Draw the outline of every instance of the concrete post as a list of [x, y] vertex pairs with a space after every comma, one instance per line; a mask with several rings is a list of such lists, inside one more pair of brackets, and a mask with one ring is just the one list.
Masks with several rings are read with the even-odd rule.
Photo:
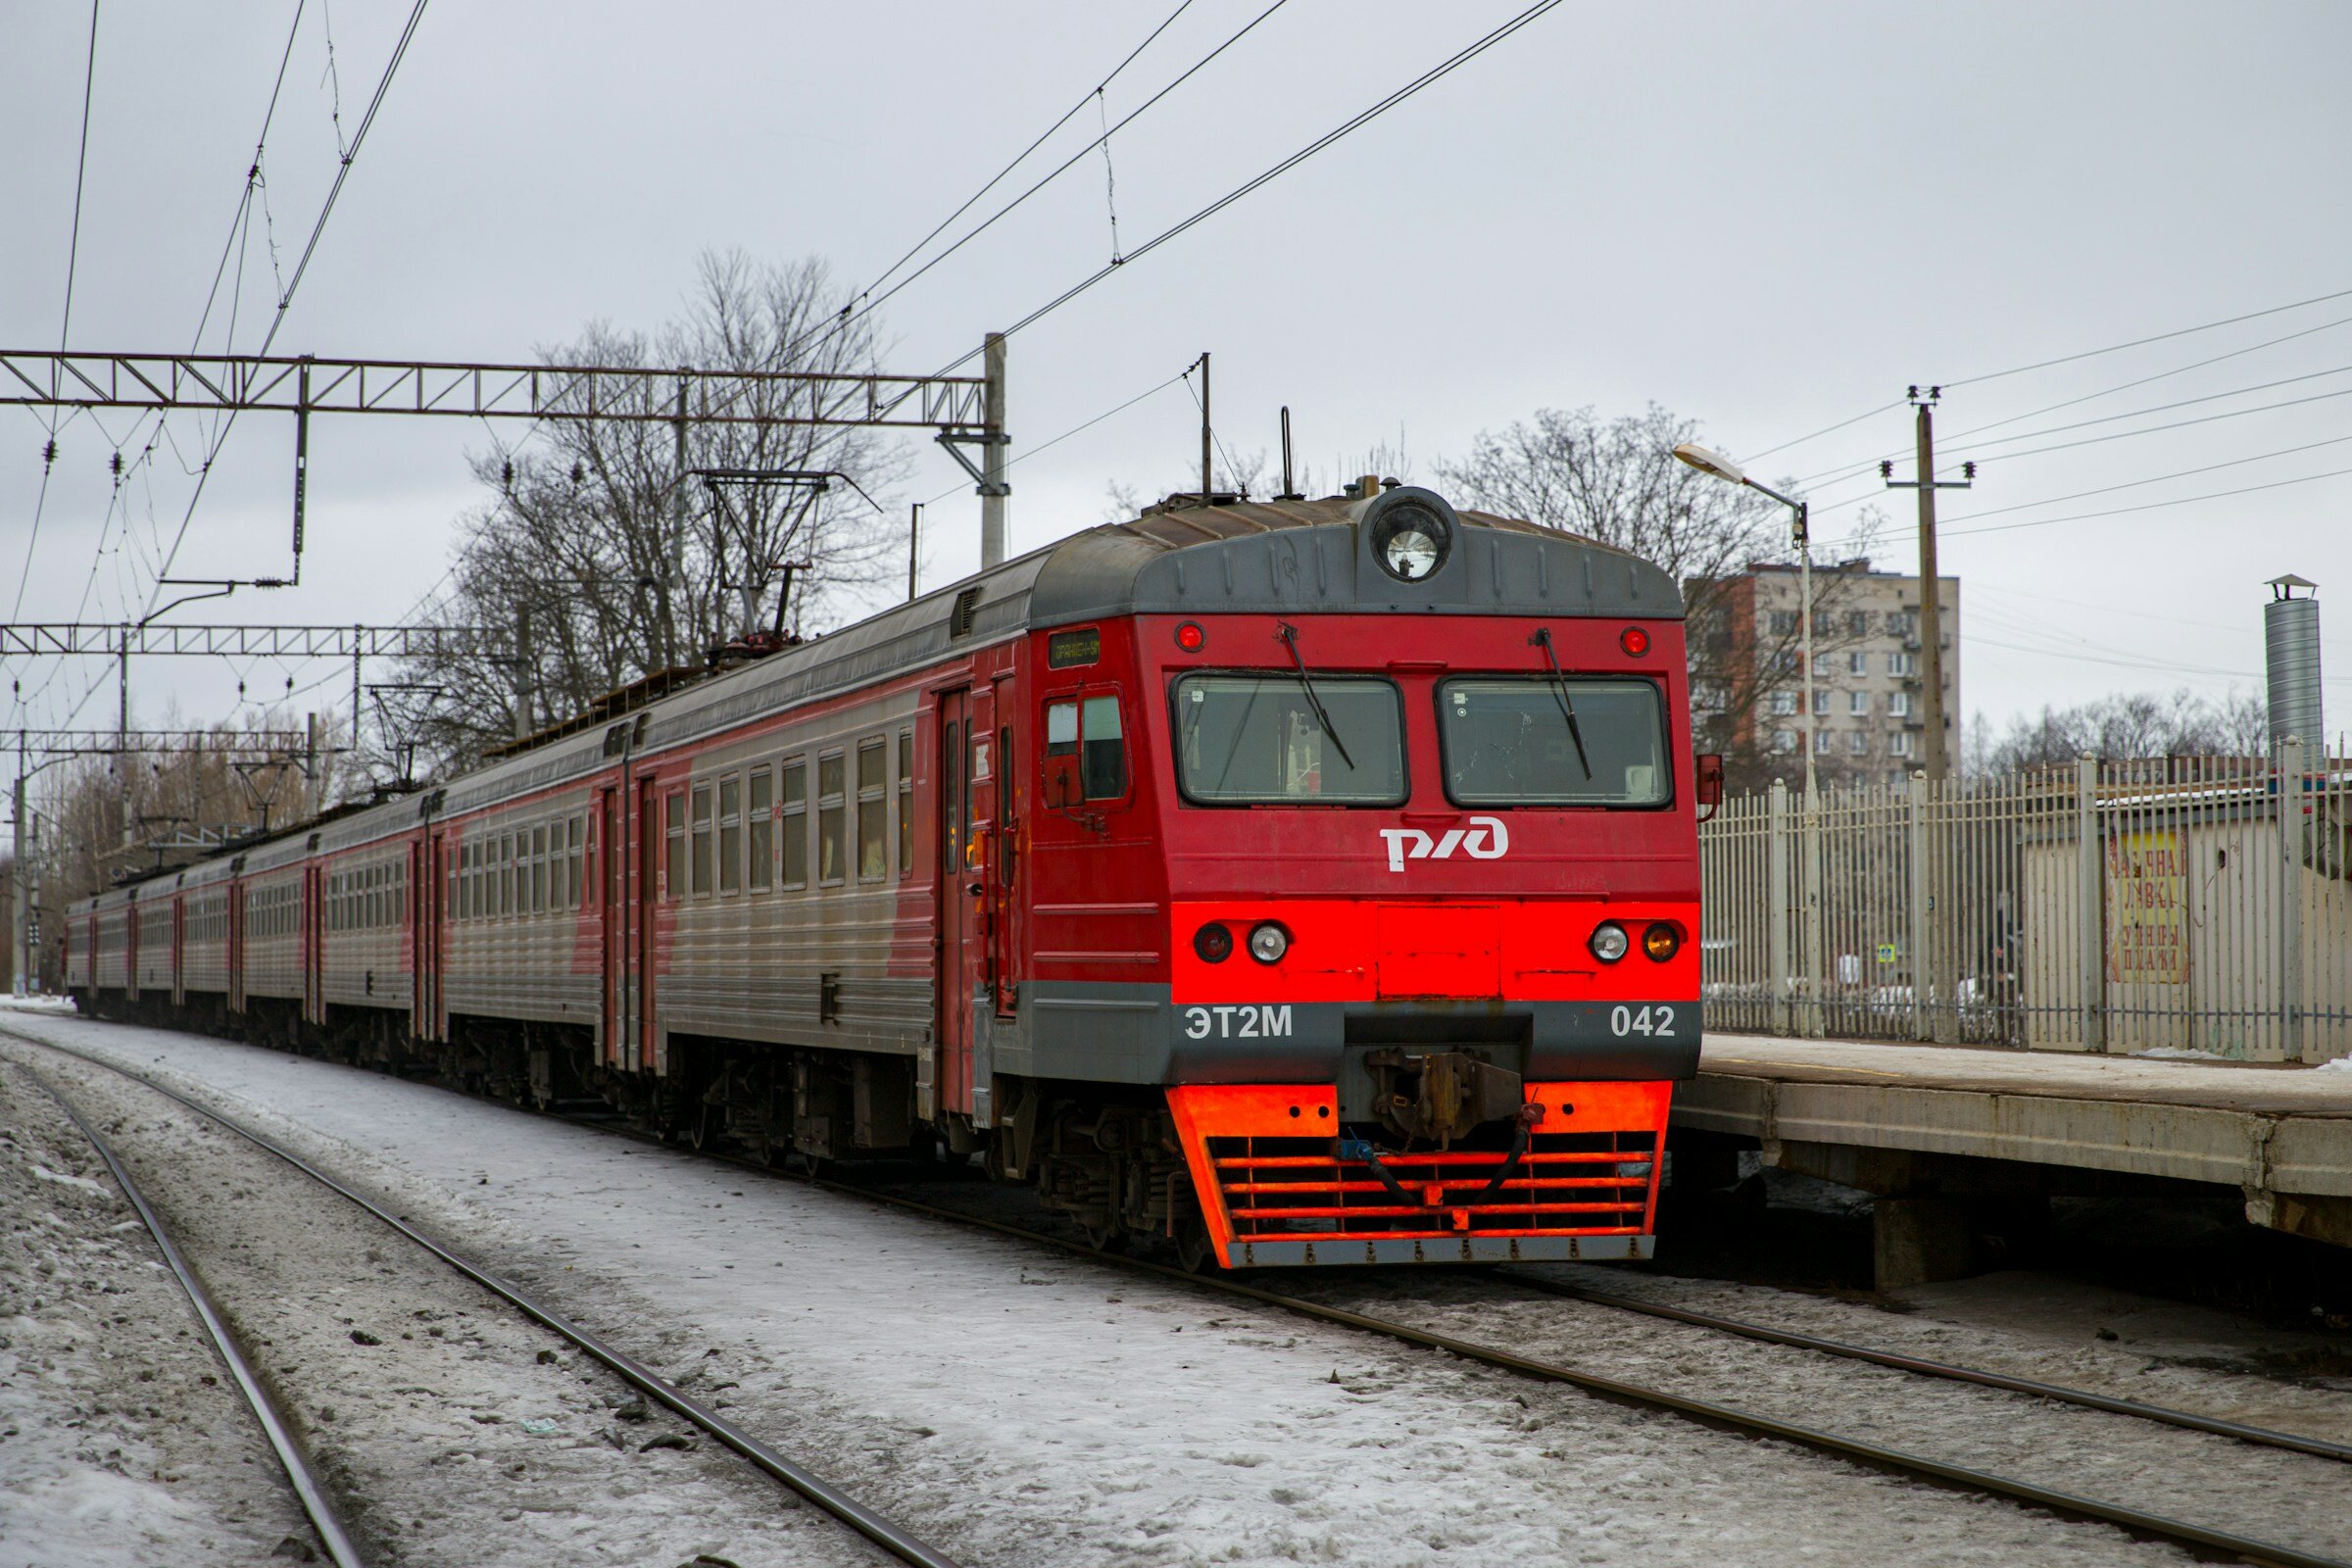
[[1917, 1040], [1930, 1040], [1935, 1025], [1928, 1006], [1934, 972], [1929, 956], [1933, 948], [1931, 921], [1931, 845], [1927, 822], [1930, 785], [1925, 771], [1913, 771], [1908, 780], [1908, 830], [1910, 862], [1907, 963], [1912, 999], [1912, 1034]]
[[2104, 840], [2100, 828], [2097, 797], [2098, 763], [2095, 758], [2082, 754], [2077, 763], [2078, 900], [2079, 906], [2079, 979], [2081, 1013], [2082, 1049], [2088, 1052], [2106, 1051], [2106, 954]]
[[1004, 482], [1006, 424], [1005, 391], [1006, 340], [1003, 333], [988, 333], [984, 345], [984, 424], [981, 536], [981, 564], [984, 570], [1003, 564], [1006, 546], [1008, 485]]
[[2303, 877], [2302, 873], [2305, 828], [2311, 807], [2305, 791], [2306, 746], [2300, 737], [2289, 735], [2280, 740], [2276, 749], [2278, 841], [2279, 856], [2278, 945], [2278, 1060], [2303, 1060], [2306, 1050], [2304, 1010]]
[[25, 760], [21, 742], [19, 773], [13, 789], [13, 850], [10, 947], [14, 975], [13, 994], [21, 998], [27, 994], [28, 943], [26, 834], [27, 790], [24, 769]]
[[1777, 1033], [1795, 1033], [1792, 1008], [1795, 987], [1789, 949], [1790, 885], [1789, 866], [1788, 789], [1783, 780], [1773, 780], [1768, 793], [1766, 921], [1767, 960], [1775, 1002], [1774, 1024]]
[[1826, 1029], [1826, 919], [1821, 813], [1818, 788], [1807, 788], [1800, 816], [1800, 869], [1804, 927], [1802, 935], [1807, 993], [1802, 1018], [1802, 1033], [1808, 1038], [1821, 1038]]

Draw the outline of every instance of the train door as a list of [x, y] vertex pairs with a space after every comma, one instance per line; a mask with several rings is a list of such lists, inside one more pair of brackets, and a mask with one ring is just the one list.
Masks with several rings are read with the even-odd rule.
[[411, 846], [411, 906], [415, 984], [413, 992], [412, 1035], [419, 1040], [436, 1040], [440, 1037], [441, 966], [447, 894], [446, 836], [438, 831], [430, 833], [424, 846]]
[[615, 784], [600, 789], [592, 842], [594, 897], [599, 903], [602, 984], [600, 1061], [616, 1066], [626, 1064], [625, 1048], [628, 1038], [628, 893], [624, 796]]
[[317, 1023], [322, 1021], [321, 979], [323, 939], [321, 913], [323, 873], [316, 866], [305, 866], [300, 886], [298, 956], [302, 970], [303, 1017], [306, 1022]]
[[233, 874], [227, 884], [226, 938], [225, 951], [227, 969], [226, 979], [227, 1006], [232, 1013], [242, 1013], [245, 1009], [244, 957], [244, 886]]
[[988, 914], [990, 981], [998, 1015], [1008, 1017], [1015, 1011], [1020, 901], [1019, 881], [1024, 869], [1018, 760], [1023, 755], [1014, 744], [1019, 706], [1011, 672], [997, 676], [991, 693], [994, 721], [991, 796], [994, 830], [988, 863]]
[[934, 1071], [938, 1109], [944, 1111], [971, 1111], [973, 1018], [973, 998], [983, 955], [974, 931], [980, 893], [978, 845], [970, 839], [971, 794], [970, 739], [972, 695], [967, 688], [941, 693], [938, 703], [937, 810], [938, 814], [936, 897], [940, 950], [937, 973], [939, 1052]]
[[634, 898], [630, 900], [630, 931], [626, 937], [631, 964], [627, 1014], [630, 1026], [625, 1065], [633, 1070], [652, 1066], [652, 1045], [656, 1038], [656, 979], [658, 953], [658, 907], [662, 879], [657, 873], [662, 843], [662, 824], [658, 808], [662, 804], [654, 779], [640, 781], [634, 808], [637, 819], [637, 851], [629, 879], [634, 885]]

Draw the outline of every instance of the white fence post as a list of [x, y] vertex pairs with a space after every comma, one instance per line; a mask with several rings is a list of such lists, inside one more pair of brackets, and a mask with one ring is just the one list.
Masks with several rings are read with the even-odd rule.
[[2303, 1003], [2304, 976], [2303, 928], [2304, 890], [2302, 872], [2304, 831], [2309, 806], [2305, 792], [2305, 748], [2302, 739], [2291, 736], [2281, 739], [2276, 748], [2276, 792], [2279, 878], [2277, 964], [2279, 1054], [2283, 1060], [2300, 1060], [2304, 1054]]
[[1776, 780], [1770, 784], [1766, 826], [1767, 881], [1766, 942], [1771, 993], [1774, 1002], [1773, 1028], [1777, 1034], [1795, 1033], [1793, 1017], [1794, 974], [1790, 961], [1788, 920], [1791, 904], [1789, 871], [1788, 792], [1784, 781]]
[[2100, 765], [2095, 758], [2082, 754], [2077, 763], [2078, 895], [2078, 972], [2080, 989], [2082, 1048], [2092, 1053], [2105, 1051], [2106, 934], [2104, 842], [2100, 830], [2097, 789]]
[[1819, 1038], [1825, 1033], [1826, 1002], [1826, 939], [1823, 889], [1822, 817], [1818, 788], [1805, 791], [1800, 820], [1804, 966], [1807, 989], [1801, 1019], [1804, 1037]]
[[1928, 824], [1929, 781], [1924, 771], [1912, 771], [1907, 782], [1909, 866], [1907, 962], [1911, 1000], [1911, 1025], [1914, 1038], [1923, 1041], [1931, 1038], [1929, 953], [1931, 949], [1930, 845]]

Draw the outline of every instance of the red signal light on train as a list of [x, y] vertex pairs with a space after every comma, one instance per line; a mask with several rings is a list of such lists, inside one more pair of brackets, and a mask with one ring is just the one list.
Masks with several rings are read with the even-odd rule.
[[1642, 627], [1626, 627], [1620, 634], [1620, 646], [1627, 656], [1640, 659], [1648, 652], [1651, 640], [1649, 635]]
[[1198, 622], [1187, 621], [1180, 624], [1175, 631], [1175, 641], [1180, 650], [1189, 653], [1200, 653], [1205, 646], [1205, 631]]

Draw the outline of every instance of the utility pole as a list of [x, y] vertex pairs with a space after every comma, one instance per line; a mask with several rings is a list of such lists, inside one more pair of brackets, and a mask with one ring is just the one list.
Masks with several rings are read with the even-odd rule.
[[994, 567], [1004, 562], [1006, 543], [1008, 486], [1004, 482], [1006, 427], [1005, 388], [1006, 339], [1002, 332], [987, 333], [984, 346], [984, 425], [981, 549], [982, 569]]
[[20, 733], [17, 776], [13, 792], [13, 882], [11, 943], [14, 995], [21, 998], [28, 994], [27, 974], [31, 944], [29, 940], [28, 892], [30, 884], [27, 860], [27, 788], [28, 757], [24, 735]]
[[675, 396], [674, 440], [674, 466], [671, 516], [672, 533], [658, 574], [657, 600], [661, 618], [661, 645], [665, 665], [675, 665], [679, 659], [674, 640], [675, 626], [673, 594], [681, 585], [686, 528], [686, 484], [689, 466], [688, 446], [688, 420], [689, 375], [679, 372]]
[[1212, 504], [1212, 460], [1213, 430], [1210, 412], [1210, 354], [1204, 350], [1197, 363], [1201, 375], [1200, 396], [1201, 426], [1200, 431], [1200, 503], [1204, 508]]
[[1917, 491], [1921, 590], [1920, 624], [1923, 657], [1921, 670], [1924, 687], [1923, 719], [1927, 735], [1923, 767], [1931, 782], [1941, 782], [1949, 776], [1941, 640], [1940, 582], [1937, 556], [1936, 490], [1972, 488], [1976, 465], [1972, 462], [1963, 465], [1964, 478], [1950, 482], [1935, 479], [1933, 411], [1941, 391], [1937, 385], [1923, 390], [1914, 384], [1907, 395], [1916, 408], [1916, 478], [1910, 481], [1893, 480], [1891, 461], [1880, 465], [1887, 488], [1912, 488]]
[[909, 540], [909, 557], [907, 586], [907, 600], [911, 603], [918, 595], [919, 554], [919, 543], [922, 503], [914, 503], [911, 507]]

